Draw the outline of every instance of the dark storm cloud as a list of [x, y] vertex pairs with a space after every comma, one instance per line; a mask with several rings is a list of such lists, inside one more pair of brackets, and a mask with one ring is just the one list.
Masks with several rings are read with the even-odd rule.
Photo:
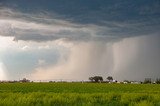
[[[43, 41], [54, 40], [62, 38], [66, 38], [70, 40], [75, 40], [102, 39], [108, 39], [108, 37], [118, 38], [116, 37], [122, 38], [142, 35], [154, 33], [159, 33], [160, 25], [160, 10], [160, 4], [159, 0], [140, 0], [142, 1], [136, 0], [129, 0], [125, 1], [119, 0], [100, 0], [102, 1], [94, 0], [73, 0], [69, 2], [65, 0], [47, 0], [47, 2], [43, 0], [32, 0], [32, 2], [27, 0], [15, 0], [17, 1], [9, 0], [1, 0], [0, 3], [1, 6], [0, 15], [1, 18], [17, 20], [22, 22], [25, 21], [27, 22], [24, 24], [31, 23], [35, 23], [39, 24], [40, 23], [46, 25], [55, 25], [68, 27], [73, 28], [73, 30], [69, 30], [65, 28], [60, 29], [58, 32], [53, 32], [51, 28], [48, 35], [48, 31], [46, 34], [46, 30], [37, 31], [39, 28], [31, 30], [33, 26], [27, 26], [31, 29], [20, 28], [25, 32], [19, 34], [20, 30], [13, 27], [8, 31], [12, 31], [10, 35], [1, 31], [1, 35], [9, 35], [13, 36], [14, 35], [17, 40], [22, 40]], [[97, 27], [92, 29], [90, 25], [94, 25]], [[90, 29], [89, 31], [85, 31], [80, 29]]]
[[37, 0], [32, 0], [32, 2], [30, 2], [27, 0], [15, 0], [17, 1], [9, 0], [5, 0], [1, 2], [6, 6], [13, 8], [17, 10], [21, 10], [22, 12], [26, 12], [28, 13], [33, 12], [31, 13], [42, 11], [47, 11], [50, 13], [58, 13], [60, 18], [64, 18], [68, 20], [71, 20], [75, 22], [78, 22], [86, 24], [87, 23], [100, 23], [107, 20], [114, 21], [112, 20], [118, 21], [122, 21], [139, 19], [140, 18], [142, 19], [146, 17], [149, 19], [149, 18], [153, 18], [153, 14], [154, 16], [154, 18], [158, 18], [158, 16], [160, 13], [160, 11], [158, 11], [160, 8], [160, 1], [158, 0], [140, 0], [142, 1], [136, 0], [129, 0], [125, 1], [121, 0], [95, 0], [72, 0], [69, 2], [65, 0], [57, 0], [51, 1], [53, 0], [47, 0], [47, 2], [43, 0], [39, 0], [37, 3]]

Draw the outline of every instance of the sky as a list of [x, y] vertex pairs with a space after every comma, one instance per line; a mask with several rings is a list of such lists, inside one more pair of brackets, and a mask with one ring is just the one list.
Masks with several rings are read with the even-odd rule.
[[88, 80], [89, 77], [94, 76], [101, 76], [105, 79], [109, 76], [113, 76], [114, 79], [119, 80], [140, 80], [142, 81], [146, 78], [151, 78], [153, 79], [160, 78], [160, 4], [160, 0], [83, 0], [17, 0], [0, 0], [0, 80], [18, 80], [24, 78], [32, 80], [62, 80], [71, 81]]

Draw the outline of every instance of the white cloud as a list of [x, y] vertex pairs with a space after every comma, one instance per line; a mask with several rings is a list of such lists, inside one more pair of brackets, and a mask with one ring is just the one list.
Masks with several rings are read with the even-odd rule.
[[8, 48], [15, 48], [13, 47], [18, 46], [16, 45], [18, 44], [13, 41], [13, 37], [6, 37], [0, 36], [0, 51], [5, 50]]
[[30, 50], [29, 49], [30, 47], [26, 45], [27, 46], [23, 46], [21, 49], [24, 51]]
[[42, 49], [50, 49], [50, 46], [48, 45], [44, 45], [46, 46], [40, 46], [37, 48], [41, 50]]

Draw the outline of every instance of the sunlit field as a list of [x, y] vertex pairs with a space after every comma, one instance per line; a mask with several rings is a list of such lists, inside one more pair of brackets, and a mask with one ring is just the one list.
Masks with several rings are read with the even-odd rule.
[[96, 83], [0, 83], [0, 106], [53, 106], [133, 106], [137, 105], [142, 106], [160, 106], [160, 85], [156, 84], [116, 84]]

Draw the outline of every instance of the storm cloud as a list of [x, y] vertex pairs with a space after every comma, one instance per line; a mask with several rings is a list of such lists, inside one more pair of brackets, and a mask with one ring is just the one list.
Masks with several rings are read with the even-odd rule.
[[[62, 79], [87, 80], [89, 76], [97, 75], [101, 75], [104, 77], [111, 75], [120, 80], [127, 79], [135, 79], [142, 80], [146, 77], [153, 77], [151, 78], [159, 77], [160, 56], [158, 55], [160, 51], [159, 45], [160, 23], [160, 2], [157, 0], [149, 1], [151, 0], [136, 0], [134, 1], [130, 0], [126, 1], [118, 0], [113, 1], [111, 0], [100, 0], [102, 1], [94, 0], [73, 0], [69, 1], [61, 0], [50, 0], [46, 1], [40, 0], [38, 2], [35, 0], [30, 1], [24, 0], [10, 1], [12, 0], [0, 0], [0, 39], [4, 46], [0, 46], [1, 49], [0, 60], [8, 72], [8, 77], [15, 72], [14, 79], [23, 76], [32, 79]], [[13, 53], [6, 53], [11, 49]], [[16, 73], [23, 73], [17, 76]], [[11, 57], [12, 58], [7, 60], [7, 57]], [[27, 68], [28, 64], [30, 68]]]
[[31, 3], [25, 0], [21, 1], [21, 0], [14, 1], [7, 0], [1, 1], [0, 18], [3, 19], [0, 24], [6, 27], [1, 28], [1, 35], [8, 36], [6, 35], [14, 36], [18, 40], [24, 40], [43, 41], [54, 40], [64, 38], [77, 40], [97, 39], [103, 39], [106, 37], [116, 37], [123, 38], [127, 37], [138, 36], [155, 33], [159, 33], [159, 28], [160, 21], [159, 17], [160, 13], [158, 10], [160, 9], [160, 4], [158, 0], [150, 1], [149, 0], [145, 1], [144, 0], [140, 1], [110, 1], [104, 1], [106, 0], [101, 1], [93, 0], [91, 4], [91, 0], [80, 1], [78, 0], [70, 2], [62, 0], [57, 0], [53, 1], [49, 0], [47, 2], [42, 0], [38, 3], [34, 0]]

